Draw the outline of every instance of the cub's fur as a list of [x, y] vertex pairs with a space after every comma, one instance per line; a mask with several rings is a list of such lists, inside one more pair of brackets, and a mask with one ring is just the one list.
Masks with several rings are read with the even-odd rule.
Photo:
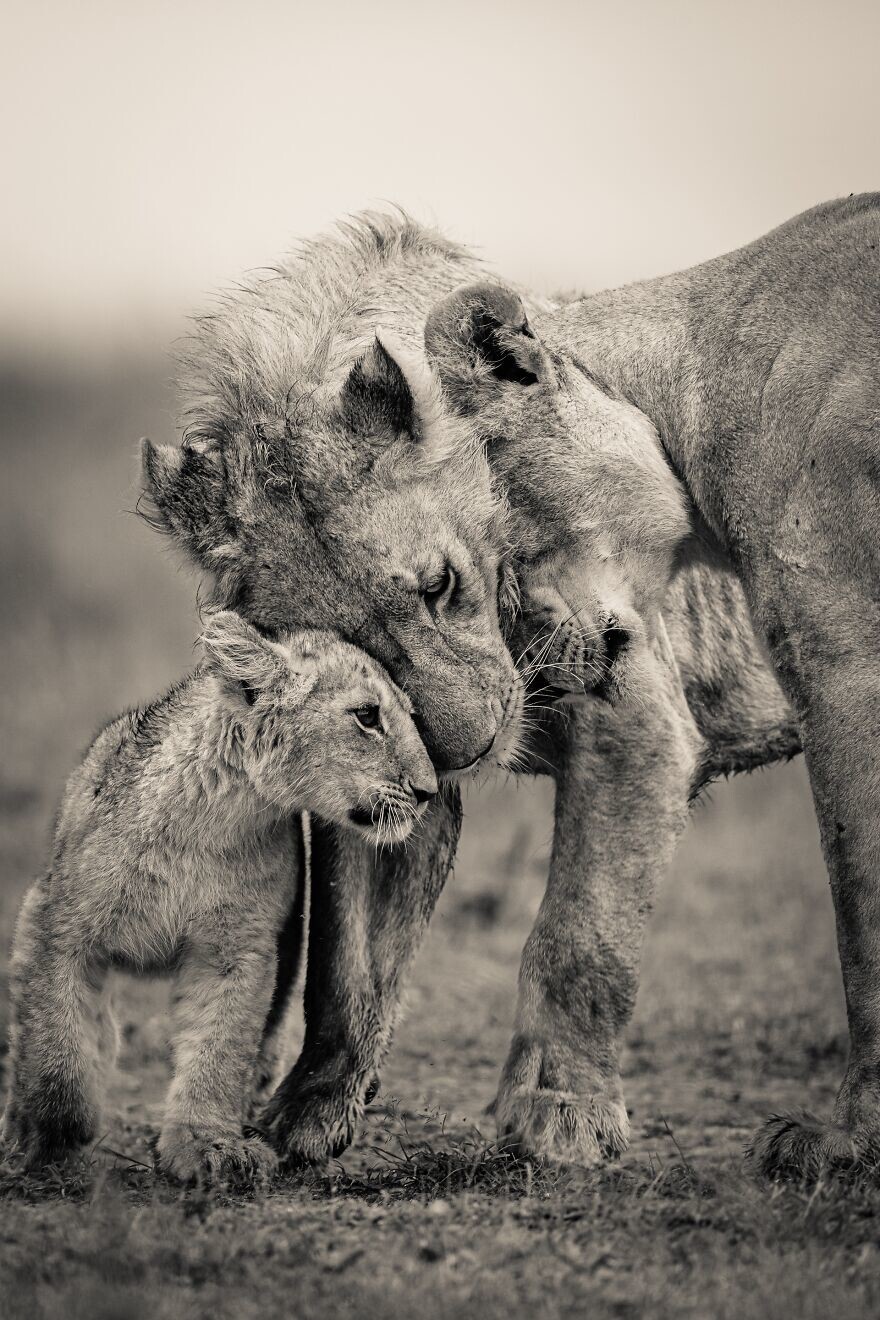
[[12, 966], [13, 1022], [5, 1142], [36, 1166], [97, 1137], [101, 1071], [114, 1046], [114, 1027], [103, 987], [108, 969], [175, 973], [174, 1072], [157, 1149], [160, 1166], [175, 1177], [262, 1180], [272, 1171], [276, 1156], [262, 1140], [243, 1133], [262, 1030], [275, 984], [276, 938], [302, 878], [291, 816], [305, 810], [359, 832], [376, 844], [405, 840], [438, 784], [414, 725], [410, 703], [370, 657], [326, 633], [300, 633], [268, 642], [235, 614], [221, 611], [210, 618], [203, 639], [206, 663], [152, 706], [116, 718], [100, 733], [67, 786], [60, 814], [51, 869], [28, 890], [17, 927]]

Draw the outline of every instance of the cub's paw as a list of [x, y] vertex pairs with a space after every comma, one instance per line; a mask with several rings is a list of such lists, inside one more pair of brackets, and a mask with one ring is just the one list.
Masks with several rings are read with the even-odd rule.
[[224, 1184], [244, 1189], [263, 1188], [269, 1184], [277, 1171], [278, 1158], [269, 1145], [257, 1136], [247, 1136], [187, 1127], [175, 1127], [162, 1133], [157, 1144], [157, 1161], [159, 1170], [178, 1182], [213, 1185]]
[[876, 1174], [880, 1166], [880, 1134], [863, 1132], [823, 1121], [805, 1111], [771, 1117], [756, 1133], [746, 1149], [746, 1162], [755, 1175], [777, 1181], [814, 1182], [824, 1174]]
[[500, 1093], [495, 1103], [495, 1114], [500, 1144], [525, 1157], [590, 1167], [619, 1156], [627, 1148], [629, 1137], [629, 1120], [622, 1100], [601, 1095], [583, 1095], [571, 1092], [519, 1087]]
[[39, 1114], [39, 1106], [35, 1105], [29, 1109], [10, 1105], [0, 1126], [0, 1156], [13, 1160], [22, 1168], [31, 1171], [50, 1164], [61, 1164], [81, 1153], [82, 1148], [96, 1140], [99, 1131], [96, 1116], [92, 1113], [78, 1110], [45, 1116]]

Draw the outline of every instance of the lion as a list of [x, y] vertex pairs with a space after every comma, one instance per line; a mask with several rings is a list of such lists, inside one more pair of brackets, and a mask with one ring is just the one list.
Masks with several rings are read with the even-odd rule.
[[[424, 356], [424, 328], [431, 307], [462, 284], [487, 279], [487, 270], [472, 254], [400, 213], [367, 216], [307, 245], [273, 274], [229, 295], [217, 314], [198, 324], [187, 365], [192, 398], [182, 449], [146, 447], [145, 479], [155, 525], [175, 538], [212, 581], [216, 601], [235, 606], [267, 635], [291, 625], [334, 627], [375, 654], [413, 701], [418, 726], [442, 778], [453, 786], [433, 800], [407, 849], [369, 850], [351, 834], [315, 819], [311, 831], [312, 886], [303, 1053], [262, 1114], [261, 1126], [285, 1162], [320, 1161], [349, 1144], [390, 1041], [404, 976], [454, 858], [461, 819], [454, 780], [496, 757], [557, 779], [557, 821], [547, 894], [523, 958], [522, 985], [534, 985], [532, 1020], [519, 1023], [496, 1107], [527, 1153], [589, 1162], [624, 1148], [628, 1128], [618, 1066], [620, 1039], [634, 1005], [641, 935], [655, 881], [669, 859], [693, 798], [710, 779], [796, 754], [798, 726], [755, 637], [741, 587], [720, 555], [689, 565], [673, 582], [650, 648], [659, 689], [653, 702], [583, 702], [532, 732], [532, 751], [520, 748], [527, 703], [503, 639], [516, 615], [514, 511], [470, 425], [446, 399]], [[267, 1030], [276, 1034], [292, 981], [290, 954], [279, 965]], [[592, 658], [609, 683], [626, 650], [606, 628]], [[525, 294], [530, 316], [551, 306]], [[504, 354], [497, 371], [517, 370]]]
[[112, 720], [97, 737], [67, 784], [56, 831], [51, 869], [26, 893], [16, 932], [12, 964], [13, 1026], [3, 1144], [30, 1167], [54, 1161], [99, 1136], [100, 1076], [115, 1048], [115, 1031], [105, 986], [108, 969], [174, 974], [174, 1070], [156, 1150], [158, 1166], [174, 1179], [263, 1184], [275, 1169], [276, 1153], [256, 1134], [243, 1129], [275, 979], [276, 938], [304, 878], [299, 863], [296, 813], [313, 811], [381, 847], [406, 840], [438, 790], [434, 770], [414, 726], [411, 703], [372, 658], [329, 633], [303, 632], [266, 640], [234, 613], [218, 611], [209, 618], [202, 640], [206, 663], [155, 703]]
[[[236, 609], [267, 634], [286, 627], [333, 627], [405, 680], [427, 748], [441, 773], [456, 774], [484, 759], [502, 765], [514, 741], [523, 688], [500, 633], [498, 607], [504, 581], [502, 508], [493, 497], [489, 465], [461, 426], [443, 412], [438, 389], [420, 346], [426, 308], [477, 263], [438, 234], [370, 215], [337, 237], [315, 242], [279, 271], [237, 291], [200, 321], [184, 369], [190, 405], [183, 446], [144, 446], [144, 472], [155, 524], [172, 534], [211, 576], [218, 600]], [[446, 695], [456, 691], [454, 710]]]
[[[506, 562], [505, 504], [496, 496], [489, 464], [462, 424], [445, 411], [421, 344], [428, 307], [464, 280], [478, 277], [483, 268], [466, 250], [399, 214], [366, 216], [305, 247], [276, 270], [231, 293], [210, 316], [199, 320], [183, 369], [189, 402], [183, 446], [145, 446], [144, 471], [150, 521], [175, 539], [211, 581], [215, 603], [235, 609], [268, 637], [288, 628], [328, 628], [374, 655], [412, 700], [419, 731], [436, 768], [452, 787], [433, 801], [407, 850], [374, 851], [350, 834], [317, 819], [311, 832], [315, 886], [309, 938], [327, 943], [333, 965], [320, 991], [306, 983], [307, 1039], [295, 1070], [271, 1100], [263, 1125], [285, 1159], [317, 1159], [348, 1144], [390, 1035], [400, 981], [451, 864], [461, 822], [455, 779], [487, 764], [508, 764], [518, 755], [525, 689], [502, 636], [501, 617], [514, 593]], [[353, 891], [330, 880], [341, 873], [354, 873], [360, 908], [342, 912]], [[353, 1039], [342, 1067], [326, 1045]], [[287, 974], [275, 987], [276, 1019], [291, 984]], [[325, 993], [332, 1000], [330, 1036], [321, 1029]]]
[[[880, 249], [880, 193], [830, 202], [803, 213], [747, 247], [684, 272], [578, 301], [529, 321], [515, 293], [479, 284], [449, 294], [429, 316], [427, 338], [457, 412], [476, 414], [496, 444], [506, 483], [530, 516], [566, 505], [559, 532], [572, 534], [586, 522], [607, 536], [630, 497], [626, 474], [622, 493], [614, 490], [614, 464], [640, 434], [646, 462], [663, 455], [692, 502], [700, 537], [680, 537], [655, 581], [661, 592], [669, 581], [668, 569], [712, 554], [730, 564], [742, 586], [751, 618], [793, 713], [806, 757], [835, 906], [851, 1041], [850, 1058], [830, 1123], [797, 1113], [776, 1118], [755, 1135], [749, 1154], [755, 1169], [769, 1176], [815, 1177], [824, 1168], [875, 1162], [880, 1151], [880, 1024], [874, 1003], [880, 986], [880, 926], [874, 894], [880, 863], [880, 676], [880, 540], [880, 306], [875, 253]], [[618, 613], [602, 554], [578, 535], [573, 565], [606, 614]], [[658, 527], [645, 531], [638, 511], [632, 537], [651, 553], [668, 524], [661, 505]], [[583, 460], [584, 445], [605, 445], [611, 480], [596, 481], [596, 463]], [[610, 411], [616, 436], [601, 440], [590, 414]], [[524, 985], [519, 1019], [535, 1020], [535, 986]], [[545, 977], [539, 995], [545, 1016], [560, 1015]], [[573, 384], [593, 402], [577, 417], [568, 398]]]
[[636, 694], [652, 684], [648, 673], [664, 600], [675, 571], [685, 562], [686, 546], [696, 533], [689, 499], [669, 464], [656, 431], [641, 412], [623, 399], [609, 397], [563, 352], [551, 352], [532, 331], [523, 300], [511, 287], [481, 281], [455, 290], [432, 309], [425, 327], [426, 352], [440, 375], [445, 400], [454, 413], [468, 419], [507, 500], [511, 561], [519, 584], [521, 611], [510, 642], [538, 665], [542, 683], [552, 688], [618, 700], [626, 691]]

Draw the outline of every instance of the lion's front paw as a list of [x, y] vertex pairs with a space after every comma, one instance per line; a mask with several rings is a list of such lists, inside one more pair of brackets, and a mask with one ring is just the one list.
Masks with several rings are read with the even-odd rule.
[[260, 1129], [277, 1152], [284, 1167], [293, 1168], [308, 1164], [323, 1164], [329, 1159], [338, 1157], [348, 1148], [354, 1137], [356, 1125], [363, 1111], [363, 1101], [357, 1096], [334, 1089], [320, 1090], [311, 1085], [301, 1096], [295, 1089], [281, 1086], [269, 1101], [258, 1120]]
[[160, 1170], [175, 1180], [186, 1183], [227, 1184], [243, 1188], [258, 1188], [267, 1186], [277, 1171], [278, 1158], [267, 1143], [255, 1136], [236, 1135], [184, 1126], [162, 1131], [157, 1147], [157, 1160]]
[[755, 1174], [777, 1181], [799, 1181], [812, 1182], [827, 1173], [851, 1173], [875, 1171], [880, 1163], [880, 1133], [865, 1133], [821, 1120], [805, 1111], [771, 1117], [755, 1134], [746, 1151], [746, 1160]]
[[620, 1155], [627, 1148], [629, 1137], [629, 1120], [622, 1100], [601, 1095], [584, 1095], [553, 1090], [517, 1087], [500, 1093], [495, 1103], [495, 1114], [500, 1143], [525, 1156], [590, 1167]]

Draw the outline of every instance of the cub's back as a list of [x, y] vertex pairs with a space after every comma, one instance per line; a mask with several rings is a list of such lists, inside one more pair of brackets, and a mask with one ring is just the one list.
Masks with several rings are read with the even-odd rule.
[[184, 704], [200, 676], [197, 671], [154, 702], [125, 711], [111, 719], [95, 736], [78, 766], [68, 777], [56, 823], [56, 849], [76, 847], [86, 835], [98, 829], [110, 828], [119, 832], [130, 824], [129, 818], [144, 790], [144, 777], [158, 779], [161, 773], [159, 762], [163, 745], [173, 727], [174, 710]]

